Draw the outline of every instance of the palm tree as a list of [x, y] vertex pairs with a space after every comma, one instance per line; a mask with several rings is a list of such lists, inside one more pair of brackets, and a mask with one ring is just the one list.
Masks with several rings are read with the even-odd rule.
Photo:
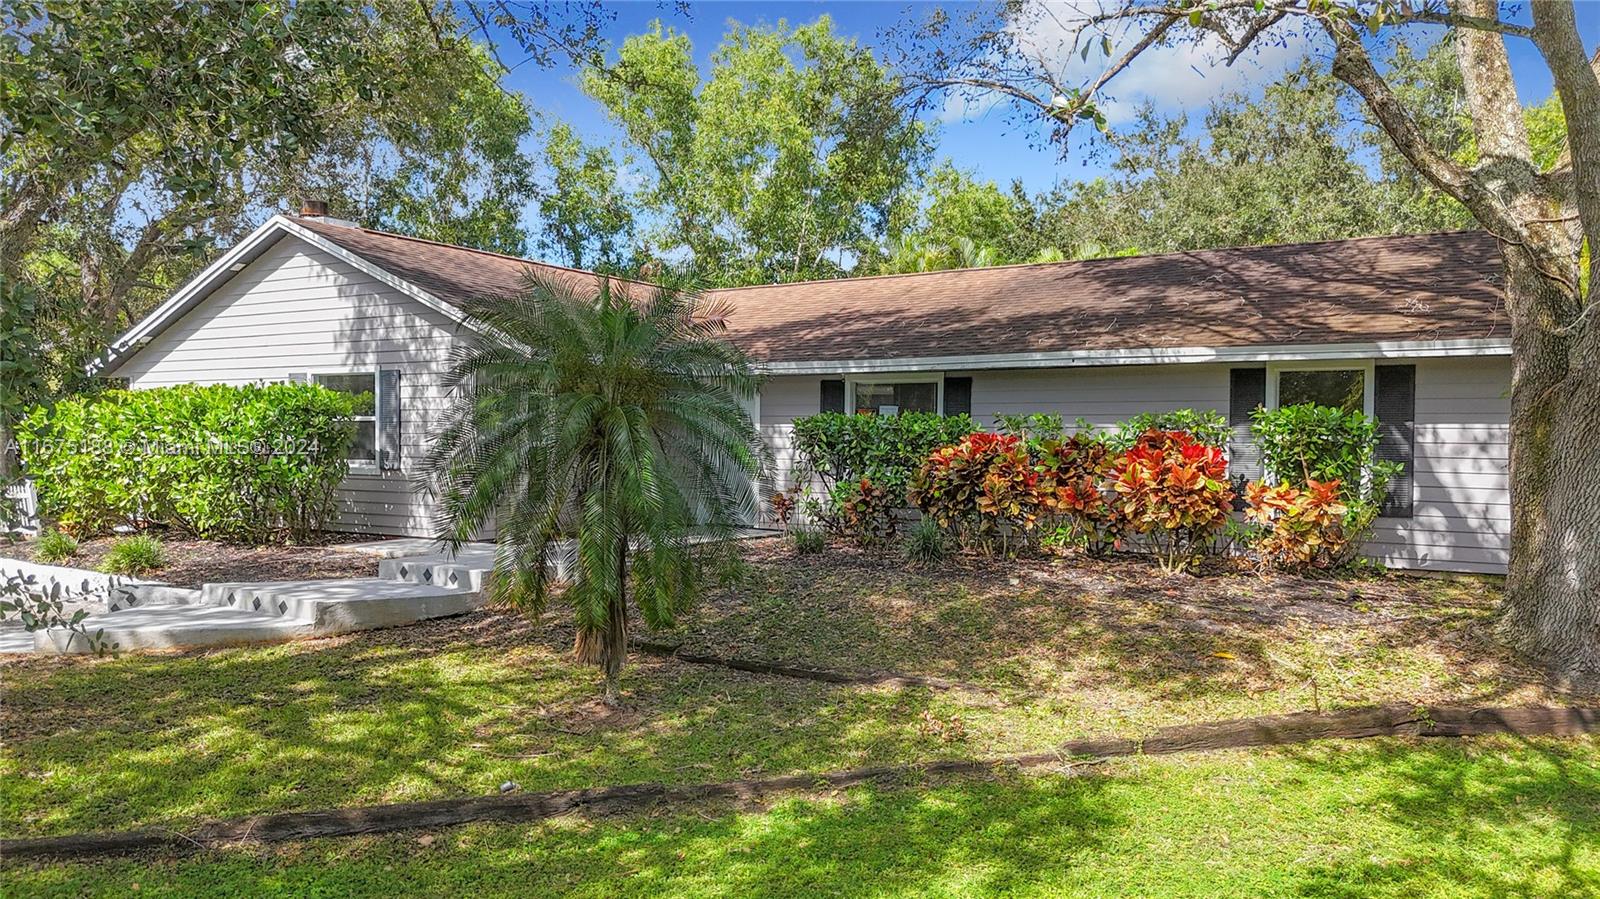
[[537, 614], [551, 597], [553, 556], [564, 553], [571, 565], [561, 594], [576, 610], [575, 657], [604, 669], [606, 702], [617, 702], [619, 676], [626, 656], [630, 597], [649, 626], [668, 626], [691, 598], [696, 586], [695, 542], [726, 537], [756, 511], [754, 484], [765, 456], [744, 405], [759, 385], [748, 358], [722, 338], [725, 308], [684, 290], [600, 279], [579, 285], [533, 279], [522, 294], [467, 310], [489, 337], [454, 352], [447, 380], [452, 400], [424, 470], [425, 486], [439, 498], [439, 539], [456, 549], [492, 524], [497, 532], [495, 563], [487, 584], [491, 602]]

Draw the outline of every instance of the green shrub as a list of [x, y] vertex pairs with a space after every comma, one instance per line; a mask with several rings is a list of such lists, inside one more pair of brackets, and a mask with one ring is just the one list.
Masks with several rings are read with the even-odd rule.
[[78, 552], [78, 542], [73, 537], [58, 530], [46, 530], [40, 534], [35, 543], [34, 550], [37, 559], [48, 564], [58, 564], [68, 561]]
[[801, 471], [801, 483], [809, 481], [813, 475], [821, 481], [825, 495], [831, 499], [833, 508], [822, 510], [825, 518], [838, 515], [851, 494], [838, 488], [858, 484], [864, 477], [896, 499], [904, 497], [908, 481], [932, 452], [976, 430], [976, 424], [966, 415], [948, 416], [909, 412], [891, 416], [843, 414], [827, 412], [794, 421], [794, 442]]
[[134, 391], [109, 391], [95, 398], [70, 398], [32, 412], [18, 428], [27, 473], [38, 485], [41, 513], [78, 536], [101, 533], [120, 523], [155, 522], [198, 536], [261, 541], [281, 532], [300, 538], [322, 527], [334, 512], [335, 489], [346, 473], [345, 455], [353, 435], [353, 396], [308, 383], [263, 385], [189, 385]]
[[159, 539], [147, 534], [140, 534], [116, 540], [100, 566], [101, 570], [108, 573], [132, 576], [140, 576], [164, 567], [166, 563], [164, 548]]
[[1251, 430], [1261, 450], [1265, 473], [1274, 481], [1307, 488], [1309, 481], [1339, 481], [1345, 503], [1381, 502], [1389, 481], [1401, 469], [1397, 463], [1377, 461], [1376, 456], [1379, 440], [1377, 420], [1362, 413], [1331, 407], [1305, 404], [1274, 409], [1259, 409], [1254, 413]]
[[944, 531], [936, 522], [929, 518], [923, 518], [912, 528], [906, 546], [906, 555], [911, 562], [925, 566], [933, 566], [945, 560], [949, 553]]
[[1332, 407], [1307, 404], [1269, 409], [1257, 409], [1250, 428], [1261, 449], [1264, 469], [1271, 482], [1315, 493], [1325, 484], [1337, 484], [1343, 519], [1336, 525], [1326, 524], [1318, 531], [1318, 540], [1328, 541], [1322, 530], [1338, 534], [1338, 545], [1300, 559], [1303, 554], [1288, 553], [1282, 546], [1298, 546], [1298, 542], [1288, 540], [1296, 516], [1260, 518], [1269, 529], [1256, 543], [1266, 559], [1281, 563], [1316, 563], [1317, 567], [1339, 567], [1351, 563], [1379, 514], [1390, 480], [1402, 469], [1400, 464], [1376, 459], [1380, 436], [1376, 419], [1359, 412]]
[[1226, 417], [1213, 410], [1199, 411], [1185, 408], [1158, 413], [1142, 413], [1118, 424], [1107, 437], [1108, 442], [1120, 453], [1133, 447], [1143, 435], [1152, 430], [1166, 432], [1182, 431], [1188, 433], [1199, 443], [1212, 447], [1225, 448], [1231, 431]]
[[797, 553], [802, 555], [817, 554], [821, 553], [826, 547], [826, 537], [823, 531], [807, 526], [797, 526], [790, 531], [790, 539]]

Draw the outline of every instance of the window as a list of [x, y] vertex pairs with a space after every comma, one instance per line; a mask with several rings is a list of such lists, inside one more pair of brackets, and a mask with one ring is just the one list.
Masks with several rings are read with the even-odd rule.
[[312, 375], [314, 382], [335, 391], [352, 394], [356, 397], [355, 408], [353, 417], [356, 429], [355, 436], [347, 455], [347, 459], [352, 469], [376, 471], [378, 466], [377, 433], [377, 397], [378, 381], [376, 372], [357, 372], [353, 373], [333, 373]]
[[858, 414], [874, 414], [891, 415], [903, 412], [920, 412], [939, 413], [941, 386], [938, 380], [912, 381], [889, 380], [875, 381], [852, 381], [849, 408]]
[[1268, 406], [1274, 408], [1306, 404], [1312, 404], [1371, 414], [1373, 380], [1371, 366], [1347, 366], [1319, 367], [1278, 367], [1270, 369]]

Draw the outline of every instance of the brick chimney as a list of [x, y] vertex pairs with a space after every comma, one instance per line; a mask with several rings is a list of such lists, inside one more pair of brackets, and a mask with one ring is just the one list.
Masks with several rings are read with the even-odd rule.
[[311, 199], [304, 199], [298, 216], [326, 224], [353, 228], [358, 227], [355, 222], [340, 218], [333, 217], [328, 214], [328, 205], [326, 201]]

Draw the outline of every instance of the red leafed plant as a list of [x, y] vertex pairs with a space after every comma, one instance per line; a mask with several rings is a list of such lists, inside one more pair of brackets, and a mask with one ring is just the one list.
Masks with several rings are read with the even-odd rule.
[[1142, 537], [1167, 573], [1188, 569], [1227, 523], [1234, 494], [1226, 480], [1226, 459], [1221, 449], [1198, 442], [1189, 432], [1152, 430], [1142, 433], [1133, 446], [1114, 461], [1112, 472], [1115, 503], [1128, 532]]
[[1347, 505], [1341, 500], [1340, 480], [1318, 481], [1308, 478], [1304, 489], [1288, 484], [1268, 485], [1261, 482], [1252, 482], [1246, 486], [1247, 518], [1263, 527], [1253, 544], [1265, 562], [1292, 569], [1329, 569], [1339, 567], [1348, 562], [1357, 547], [1353, 546], [1345, 527]]
[[780, 526], [786, 528], [797, 506], [796, 500], [787, 492], [780, 491], [772, 494], [769, 501], [771, 506], [773, 517]]
[[843, 506], [843, 516], [847, 533], [861, 545], [869, 546], [892, 540], [897, 532], [895, 509], [898, 504], [889, 491], [876, 485], [869, 479], [864, 477], [854, 488]]
[[1026, 444], [1016, 435], [976, 432], [932, 453], [910, 482], [909, 500], [941, 527], [954, 532], [967, 545], [984, 545], [1001, 530], [1002, 523], [1026, 530], [1036, 518], [1038, 475], [1033, 472]]
[[1118, 506], [1108, 501], [1106, 488], [1116, 457], [1105, 441], [1094, 436], [1078, 434], [1061, 441], [1047, 442], [1040, 448], [1038, 469], [1043, 477], [1039, 489], [1042, 505], [1065, 525], [1069, 539], [1093, 556], [1102, 556], [1115, 546], [1122, 534], [1123, 528]]

